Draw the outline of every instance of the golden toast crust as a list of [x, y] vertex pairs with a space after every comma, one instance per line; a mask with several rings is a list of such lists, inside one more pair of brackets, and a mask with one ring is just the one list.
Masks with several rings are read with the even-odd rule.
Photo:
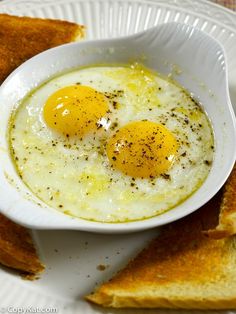
[[205, 299], [204, 297], [200, 298], [186, 298], [186, 299], [175, 297], [177, 298], [159, 297], [154, 296], [152, 297], [139, 297], [138, 299], [134, 296], [123, 296], [116, 297], [113, 295], [102, 294], [97, 295], [97, 294], [86, 297], [88, 301], [101, 305], [105, 307], [120, 308], [145, 308], [149, 309], [154, 308], [175, 309], [208, 310], [218, 310], [235, 309], [236, 305], [236, 297], [227, 299], [228, 298], [216, 299]]
[[25, 273], [36, 274], [41, 272], [44, 270], [44, 266], [43, 266], [38, 258], [32, 239], [30, 232], [25, 228], [11, 221], [4, 216], [0, 214], [0, 262], [4, 265], [12, 268], [17, 269]]
[[13, 16], [5, 14], [0, 14], [0, 83], [17, 67], [25, 61], [37, 54], [50, 48], [73, 41], [80, 37], [81, 39], [84, 34], [84, 27], [71, 22], [56, 20], [22, 17]]
[[224, 187], [224, 191], [220, 209], [219, 223], [215, 229], [211, 229], [206, 232], [207, 235], [212, 238], [218, 239], [231, 236], [232, 235], [236, 234], [236, 165], [235, 165]]

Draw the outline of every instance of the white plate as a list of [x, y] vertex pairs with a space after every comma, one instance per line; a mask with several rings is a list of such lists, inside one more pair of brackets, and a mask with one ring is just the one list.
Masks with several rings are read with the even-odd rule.
[[[33, 232], [47, 269], [39, 281], [31, 282], [23, 281], [15, 274], [4, 268], [0, 268], [0, 312], [16, 312], [16, 307], [20, 307], [19, 312], [27, 308], [33, 312], [37, 307], [47, 309], [56, 308], [59, 313], [82, 313], [86, 314], [99, 313], [118, 313], [123, 314], [140, 313], [184, 313], [180, 311], [130, 310], [102, 310], [101, 308], [92, 306], [83, 301], [81, 297], [92, 290], [96, 284], [110, 277], [116, 270], [120, 268], [146, 244], [148, 240], [156, 235], [159, 230], [152, 230], [129, 235], [96, 235], [89, 233], [66, 231], [41, 231]], [[196, 26], [209, 33], [223, 44], [226, 50], [229, 67], [229, 79], [232, 103], [236, 105], [236, 14], [205, 1], [185, 0], [161, 0], [157, 1], [149, 0], [121, 0], [117, 1], [101, 0], [50, 0], [18, 1], [6, 0], [0, 3], [0, 11], [18, 15], [22, 15], [65, 19], [87, 25], [87, 38], [97, 38], [114, 37], [133, 33], [150, 27], [159, 23], [174, 21], [184, 22]], [[105, 271], [100, 271], [96, 268], [100, 263], [108, 266]], [[234, 313], [231, 311], [219, 313]]]

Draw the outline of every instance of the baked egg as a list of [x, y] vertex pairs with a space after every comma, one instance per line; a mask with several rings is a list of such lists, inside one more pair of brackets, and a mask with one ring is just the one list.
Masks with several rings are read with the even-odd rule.
[[102, 222], [124, 222], [144, 219], [158, 215], [178, 205], [194, 193], [203, 183], [210, 171], [214, 150], [214, 141], [212, 129], [206, 113], [190, 94], [175, 82], [138, 64], [124, 66], [96, 66], [79, 69], [52, 79], [39, 87], [23, 100], [12, 115], [9, 130], [10, 148], [16, 169], [23, 181], [35, 195], [48, 205], [66, 214], [85, 219]]

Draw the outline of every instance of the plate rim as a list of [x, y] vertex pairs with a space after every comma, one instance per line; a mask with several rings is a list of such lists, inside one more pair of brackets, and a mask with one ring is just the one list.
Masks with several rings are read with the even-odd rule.
[[[203, 13], [199, 13], [198, 9], [202, 6], [205, 6], [209, 8], [221, 13], [224, 12], [226, 16], [231, 16], [232, 18], [236, 18], [236, 13], [236, 12], [224, 6], [214, 2], [214, 0], [174, 0], [176, 1], [170, 0], [129, 0], [129, 3], [150, 4], [158, 4], [164, 7], [177, 8], [184, 12], [188, 12], [192, 15], [198, 15], [206, 18], [215, 22], [220, 25], [223, 24], [226, 28], [231, 29], [236, 34], [236, 30], [231, 27], [223, 22], [217, 20], [213, 17], [208, 16], [208, 15]], [[22, 5], [27, 5], [27, 9], [34, 9], [43, 7], [48, 6], [58, 5], [66, 3], [85, 2], [95, 3], [98, 2], [104, 3], [106, 2], [113, 3], [122, 2], [127, 3], [127, 0], [67, 0], [69, 1], [63, 0], [57, 0], [57, 2], [50, 0], [17, 0], [17, 3], [10, 0], [0, 0], [0, 12], [2, 12], [2, 7], [5, 9], [16, 9], [20, 11], [25, 11], [22, 9]], [[196, 12], [189, 12], [189, 6], [195, 6]], [[235, 19], [235, 24], [232, 19], [231, 23], [236, 25], [236, 19]]]

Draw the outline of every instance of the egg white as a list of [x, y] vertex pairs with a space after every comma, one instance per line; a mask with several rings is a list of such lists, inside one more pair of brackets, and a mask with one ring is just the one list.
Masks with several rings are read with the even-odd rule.
[[[18, 172], [24, 182], [32, 191], [36, 195], [47, 204], [65, 213], [73, 216], [96, 221], [109, 222], [119, 222], [139, 220], [160, 214], [172, 208], [183, 201], [199, 188], [208, 175], [213, 157], [214, 145], [213, 133], [208, 118], [201, 108], [184, 89], [171, 81], [137, 66], [95, 66], [74, 71], [55, 78], [44, 84], [25, 98], [12, 116], [9, 133], [12, 156]], [[133, 179], [117, 170], [111, 168], [106, 153], [106, 142], [117, 129], [132, 121], [139, 121], [144, 119], [163, 124], [170, 130], [179, 142], [178, 154], [174, 164], [168, 172], [162, 176], [152, 179]], [[48, 97], [60, 88], [74, 84], [79, 84], [89, 86], [105, 94], [108, 98], [110, 113], [104, 124], [105, 128], [97, 133], [88, 135], [82, 140], [75, 138], [68, 139], [48, 128], [43, 118], [43, 107]]]

